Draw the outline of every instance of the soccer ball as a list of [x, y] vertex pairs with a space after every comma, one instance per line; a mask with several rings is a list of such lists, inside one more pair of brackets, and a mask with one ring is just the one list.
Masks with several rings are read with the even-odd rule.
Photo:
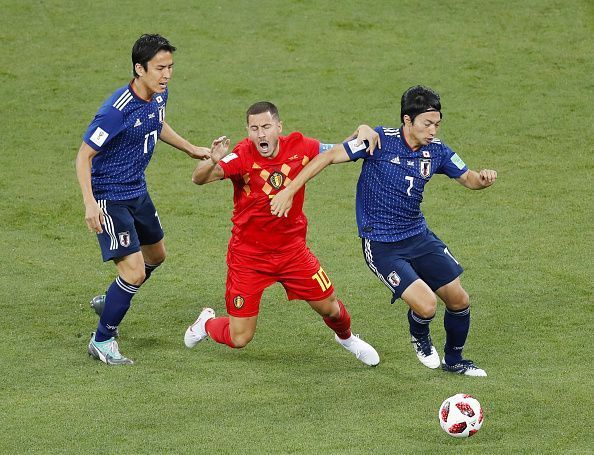
[[473, 396], [466, 394], [457, 394], [446, 399], [439, 408], [439, 419], [442, 429], [451, 436], [461, 438], [469, 437], [475, 434], [482, 426], [484, 419], [483, 412], [480, 403]]

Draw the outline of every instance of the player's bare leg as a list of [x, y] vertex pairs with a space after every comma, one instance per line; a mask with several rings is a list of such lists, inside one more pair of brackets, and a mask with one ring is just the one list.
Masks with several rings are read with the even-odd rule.
[[308, 301], [308, 303], [317, 313], [321, 315], [326, 325], [334, 331], [336, 341], [349, 351], [355, 355], [357, 359], [369, 366], [376, 366], [380, 361], [379, 356], [375, 349], [356, 335], [352, 334], [350, 328], [350, 315], [340, 300], [333, 294], [326, 299], [319, 301]]
[[418, 279], [406, 288], [401, 297], [409, 307], [408, 317], [412, 344], [419, 361], [428, 368], [434, 369], [439, 367], [441, 362], [437, 351], [432, 342], [429, 332], [429, 325], [435, 315], [436, 309], [436, 296], [428, 285], [422, 279]]
[[444, 301], [446, 308], [444, 319], [444, 327], [446, 332], [445, 355], [442, 363], [442, 367], [445, 371], [472, 376], [486, 376], [486, 372], [482, 369], [476, 366], [471, 360], [463, 359], [462, 353], [470, 327], [470, 310], [469, 297], [467, 293], [461, 285], [459, 277], [449, 283], [443, 286], [436, 291], [437, 295]]

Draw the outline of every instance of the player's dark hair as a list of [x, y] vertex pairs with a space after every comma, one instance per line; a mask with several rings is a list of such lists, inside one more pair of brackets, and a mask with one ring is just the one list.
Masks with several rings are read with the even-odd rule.
[[141, 64], [144, 69], [147, 70], [147, 63], [160, 51], [165, 51], [173, 53], [176, 49], [167, 39], [157, 34], [144, 34], [134, 43], [132, 50], [132, 57], [133, 75], [136, 79], [140, 76], [135, 71], [135, 64], [137, 63]]
[[273, 103], [265, 101], [261, 101], [251, 105], [246, 112], [246, 123], [249, 123], [249, 115], [255, 115], [267, 112], [270, 112], [271, 116], [277, 120], [280, 120], [278, 109]]
[[440, 96], [430, 88], [419, 85], [408, 88], [401, 97], [401, 121], [404, 122], [404, 115], [410, 116], [412, 122], [420, 113], [436, 111], [439, 112], [441, 117], [441, 109]]

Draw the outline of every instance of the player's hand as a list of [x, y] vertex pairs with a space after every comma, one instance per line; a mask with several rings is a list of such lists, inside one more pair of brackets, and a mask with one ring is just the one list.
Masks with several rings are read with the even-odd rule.
[[379, 134], [373, 129], [367, 125], [360, 125], [356, 132], [356, 139], [355, 146], [358, 146], [365, 141], [368, 141], [369, 145], [366, 150], [371, 156], [373, 153], [376, 148], [381, 149], [381, 140]]
[[98, 205], [96, 201], [94, 201], [85, 205], [85, 220], [89, 230], [99, 234], [103, 232], [103, 228], [102, 227], [105, 222], [104, 215], [101, 209]]
[[187, 152], [188, 156], [189, 156], [194, 159], [205, 160], [209, 158], [210, 158], [210, 149], [206, 147], [193, 146], [191, 150]]
[[270, 201], [271, 210], [271, 214], [278, 217], [288, 217], [288, 213], [292, 206], [293, 198], [293, 194], [286, 188], [277, 193]]
[[210, 157], [214, 164], [218, 163], [224, 156], [226, 156], [229, 152], [230, 139], [225, 136], [221, 136], [213, 141], [211, 146], [210, 153]]
[[485, 187], [491, 186], [495, 181], [497, 178], [497, 171], [488, 169], [484, 169], [479, 172], [479, 176], [481, 184]]

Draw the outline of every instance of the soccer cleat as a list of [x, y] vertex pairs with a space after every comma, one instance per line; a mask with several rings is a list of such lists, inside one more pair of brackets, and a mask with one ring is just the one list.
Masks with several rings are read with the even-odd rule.
[[204, 308], [196, 320], [193, 324], [189, 326], [185, 333], [184, 338], [184, 343], [186, 347], [191, 348], [204, 339], [208, 336], [205, 327], [206, 322], [210, 319], [215, 318], [215, 313], [213, 309], [209, 308]]
[[359, 338], [359, 335], [352, 334], [350, 338], [346, 339], [341, 339], [335, 333], [335, 338], [338, 343], [342, 345], [345, 349], [354, 354], [357, 359], [369, 366], [375, 366], [379, 364], [380, 360], [378, 353], [371, 345]]
[[117, 342], [113, 337], [105, 341], [101, 342], [95, 341], [95, 333], [92, 333], [91, 339], [88, 345], [88, 354], [94, 358], [99, 360], [109, 365], [130, 365], [134, 363], [132, 360], [122, 356], [119, 351], [119, 347]]
[[90, 302], [91, 307], [99, 317], [102, 314], [105, 304], [106, 295], [104, 293], [103, 295], [99, 295], [94, 297]]
[[440, 365], [440, 360], [439, 355], [436, 349], [432, 344], [431, 338], [428, 334], [427, 336], [418, 338], [411, 336], [411, 340], [413, 347], [420, 362], [427, 367], [433, 369], [437, 369]]
[[[103, 295], [98, 295], [93, 298], [90, 302], [90, 306], [96, 313], [100, 318], [105, 306], [106, 294], [101, 294]], [[119, 328], [116, 328], [112, 335], [116, 338], [120, 337], [119, 336]]]
[[458, 374], [477, 377], [486, 377], [487, 373], [482, 369], [478, 367], [470, 360], [463, 360], [453, 365], [449, 365], [445, 362], [444, 358], [442, 364], [442, 369], [445, 371]]

